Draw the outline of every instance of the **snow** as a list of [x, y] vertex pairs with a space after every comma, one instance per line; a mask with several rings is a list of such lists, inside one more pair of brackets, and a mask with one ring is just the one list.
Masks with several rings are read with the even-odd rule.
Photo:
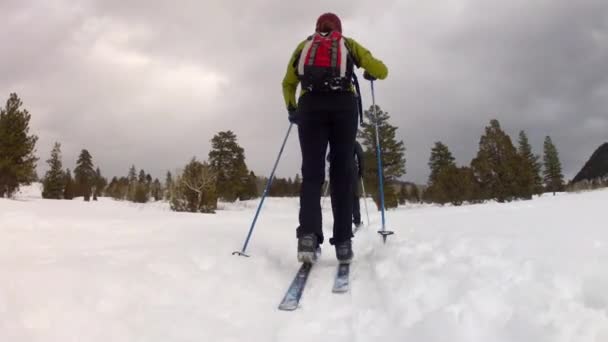
[[[351, 269], [351, 292], [344, 294], [331, 293], [336, 259], [328, 244], [321, 259], [312, 272], [298, 311], [284, 313], [276, 308], [298, 267], [295, 255], [298, 199], [267, 199], [248, 250], [252, 258], [231, 256], [231, 252], [240, 249], [254, 214], [257, 200], [224, 205], [216, 215], [172, 213], [166, 203], [136, 204], [103, 199], [98, 202], [40, 200], [37, 185], [24, 189], [16, 200], [0, 199], [0, 341], [291, 341], [495, 341], [608, 341], [608, 232], [605, 221], [608, 190], [554, 196], [546, 195], [534, 200], [503, 204], [493, 203], [458, 207], [408, 206], [387, 212], [387, 228], [396, 232], [384, 246], [376, 231], [379, 227], [379, 214], [371, 213], [371, 226], [363, 229], [354, 239], [355, 261]], [[331, 237], [331, 213], [325, 209], [325, 232]]]

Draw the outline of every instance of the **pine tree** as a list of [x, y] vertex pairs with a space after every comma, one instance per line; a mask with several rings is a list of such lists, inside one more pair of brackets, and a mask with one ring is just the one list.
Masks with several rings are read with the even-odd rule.
[[183, 173], [176, 179], [172, 188], [171, 203], [171, 209], [175, 211], [200, 212], [203, 213], [214, 213], [217, 208], [217, 202], [218, 198], [215, 190], [217, 182], [214, 172], [208, 163], [200, 163], [194, 157], [184, 169]]
[[94, 187], [93, 200], [97, 202], [97, 198], [103, 196], [104, 192], [105, 191], [108, 184], [107, 183], [107, 179], [102, 176], [101, 172], [99, 167], [97, 167], [95, 173], [94, 183]]
[[154, 201], [158, 201], [162, 200], [163, 196], [162, 195], [162, 187], [160, 182], [156, 177], [153, 182], [151, 188], [151, 197], [154, 198]]
[[237, 136], [231, 131], [223, 131], [215, 135], [212, 139], [212, 149], [209, 153], [209, 162], [213, 171], [217, 177], [216, 189], [219, 197], [228, 202], [232, 202], [243, 195], [243, 190], [246, 186], [249, 174], [245, 161], [244, 150], [237, 142]]
[[558, 152], [549, 135], [544, 140], [544, 154], [543, 158], [544, 166], [543, 176], [546, 190], [553, 193], [564, 190], [564, 182], [561, 164]]
[[12, 197], [15, 192], [19, 189], [20, 184], [29, 184], [37, 178], [35, 170], [37, 159], [34, 155], [36, 142], [38, 138], [34, 135], [29, 135], [29, 123], [31, 116], [27, 110], [21, 108], [23, 104], [17, 94], [11, 93], [6, 103], [5, 107], [0, 109], [0, 198], [5, 197]]
[[453, 185], [448, 183], [453, 179], [453, 174], [457, 172], [457, 169], [454, 158], [446, 145], [441, 142], [436, 142], [434, 147], [432, 149], [428, 164], [430, 168], [430, 173], [426, 195], [427, 200], [437, 203], [444, 204], [451, 201], [450, 195], [448, 194], [449, 190]]
[[249, 200], [258, 197], [257, 188], [257, 178], [253, 171], [250, 171], [245, 186], [242, 191], [241, 200]]
[[367, 119], [358, 133], [358, 137], [362, 139], [362, 144], [364, 148], [364, 156], [365, 166], [364, 175], [365, 187], [373, 197], [378, 209], [381, 207], [379, 185], [378, 179], [376, 131], [375, 127], [377, 122], [378, 127], [382, 161], [385, 204], [386, 209], [398, 207], [398, 193], [392, 185], [397, 182], [398, 178], [404, 175], [406, 171], [405, 147], [403, 141], [396, 141], [396, 133], [397, 127], [393, 126], [389, 123], [390, 115], [386, 112], [382, 111], [380, 107], [376, 105], [375, 109], [376, 115], [374, 115], [374, 107], [370, 107], [364, 114]]
[[130, 183], [128, 177], [121, 177], [114, 181], [115, 177], [113, 179], [114, 185], [110, 184], [111, 192], [110, 196], [117, 200], [127, 200], [132, 201], [129, 199]]
[[63, 198], [67, 200], [71, 200], [74, 198], [75, 194], [75, 186], [70, 169], [67, 169], [65, 175], [65, 180], [64, 182], [65, 184], [63, 192]]
[[135, 201], [135, 197], [137, 189], [138, 184], [137, 173], [136, 169], [134, 165], [132, 165], [129, 170], [127, 178], [128, 182], [128, 187], [127, 191], [126, 198], [129, 201]]
[[106, 191], [106, 195], [114, 199], [118, 200], [123, 199], [120, 196], [119, 188], [118, 179], [115, 175], [111, 180], [107, 187]]
[[294, 177], [293, 192], [289, 195], [295, 197], [299, 196], [302, 183], [302, 180], [299, 174], [296, 174], [295, 179]]
[[64, 193], [66, 177], [62, 167], [61, 154], [61, 145], [57, 142], [56, 142], [51, 152], [51, 157], [47, 161], [50, 169], [47, 171], [43, 180], [43, 186], [42, 197], [49, 199], [61, 199], [64, 197]]
[[533, 154], [532, 149], [529, 143], [528, 138], [524, 131], [520, 131], [518, 143], [518, 153], [522, 160], [521, 170], [518, 181], [521, 197], [528, 199], [530, 199], [533, 194], [538, 194], [542, 192], [542, 179], [540, 175], [541, 167], [539, 161], [539, 157]]
[[491, 120], [490, 125], [485, 128], [485, 133], [480, 140], [478, 153], [475, 159], [471, 163], [472, 170], [481, 187], [482, 194], [482, 198], [487, 199], [493, 198], [500, 202], [510, 201], [519, 197], [517, 181], [521, 160], [509, 137], [501, 128], [498, 120]]
[[134, 202], [139, 203], [146, 203], [149, 199], [148, 183], [148, 179], [146, 174], [144, 170], [142, 170], [144, 169], [140, 170], [139, 176], [137, 182], [135, 193]]
[[402, 205], [406, 204], [409, 195], [408, 192], [408, 188], [406, 184], [402, 184], [401, 183], [400, 188], [398, 195], [398, 200], [400, 205]]
[[165, 200], [169, 201], [170, 199], [171, 190], [173, 186], [173, 179], [172, 175], [170, 171], [168, 171], [166, 175], [165, 185], [165, 189], [164, 196]]
[[475, 199], [478, 188], [473, 172], [469, 167], [462, 167], [450, 166], [439, 173], [437, 181], [437, 185], [442, 188], [443, 197], [439, 203], [443, 204], [448, 202], [456, 206], [462, 205], [465, 202], [471, 202]]
[[77, 165], [74, 171], [75, 182], [76, 188], [75, 195], [76, 197], [83, 196], [85, 201], [90, 201], [90, 199], [95, 180], [95, 172], [93, 164], [92, 157], [89, 152], [85, 148], [81, 152], [77, 161]]
[[412, 192], [410, 196], [412, 202], [418, 203], [421, 202], [422, 198], [419, 187], [415, 185], [414, 185], [412, 189]]
[[456, 167], [455, 159], [452, 155], [447, 146], [441, 142], [436, 142], [434, 147], [432, 149], [430, 158], [428, 164], [430, 168], [430, 174], [428, 183], [431, 185], [436, 181], [440, 172], [445, 169], [449, 167]]

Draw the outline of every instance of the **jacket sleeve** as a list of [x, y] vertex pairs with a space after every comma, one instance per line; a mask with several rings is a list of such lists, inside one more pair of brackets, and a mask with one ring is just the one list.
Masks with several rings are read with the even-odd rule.
[[351, 38], [346, 38], [350, 52], [357, 63], [359, 67], [361, 67], [371, 75], [376, 78], [381, 80], [386, 78], [388, 74], [388, 70], [385, 64], [380, 60], [375, 58], [371, 53], [371, 52]]
[[282, 89], [285, 102], [287, 109], [291, 108], [295, 109], [297, 107], [296, 94], [299, 81], [297, 73], [297, 64], [300, 55], [306, 41], [301, 42], [293, 53], [289, 61], [285, 75], [282, 82]]

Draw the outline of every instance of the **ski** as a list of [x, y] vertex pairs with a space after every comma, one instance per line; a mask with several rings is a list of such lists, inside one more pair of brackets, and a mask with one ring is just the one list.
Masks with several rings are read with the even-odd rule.
[[343, 293], [349, 291], [349, 282], [350, 264], [338, 264], [337, 270], [332, 291], [332, 292], [337, 293]]
[[309, 275], [312, 268], [312, 263], [303, 263], [296, 274], [283, 299], [280, 304], [278, 308], [279, 310], [288, 311], [292, 311], [297, 309], [299, 305], [299, 302], [306, 284]]

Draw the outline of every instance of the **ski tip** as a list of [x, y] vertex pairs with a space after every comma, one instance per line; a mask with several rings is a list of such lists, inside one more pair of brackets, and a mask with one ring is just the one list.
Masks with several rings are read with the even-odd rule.
[[250, 256], [240, 251], [235, 251], [231, 254], [233, 255], [245, 257], [250, 257]]
[[278, 308], [281, 311], [295, 311], [297, 308], [297, 304], [296, 306], [290, 305], [279, 305]]

